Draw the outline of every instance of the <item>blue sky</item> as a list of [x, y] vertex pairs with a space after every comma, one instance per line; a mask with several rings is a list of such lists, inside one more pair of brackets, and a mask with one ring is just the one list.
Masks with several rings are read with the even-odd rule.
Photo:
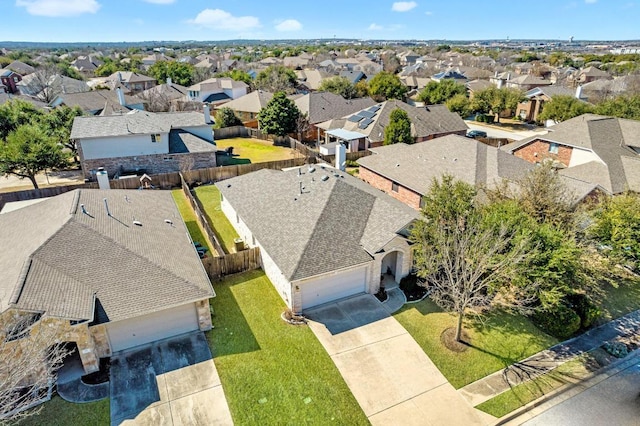
[[15, 41], [54, 41], [67, 42], [173, 40], [279, 39], [320, 38], [395, 39], [443, 39], [447, 40], [544, 38], [551, 39], [603, 40], [640, 39], [640, 0], [538, 0], [531, 2], [516, 0], [449, 0], [445, 1], [327, 0], [228, 0], [224, 1], [198, 0], [2, 0], [2, 16], [0, 26], [0, 40]]

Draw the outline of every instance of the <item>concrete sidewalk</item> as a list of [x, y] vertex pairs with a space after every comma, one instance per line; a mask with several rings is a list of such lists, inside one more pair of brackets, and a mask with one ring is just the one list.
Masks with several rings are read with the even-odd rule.
[[483, 378], [460, 389], [458, 391], [472, 406], [476, 406], [508, 390], [512, 387], [536, 378], [550, 371], [581, 354], [597, 348], [606, 342], [618, 338], [627, 338], [640, 333], [640, 310], [638, 310], [550, 348]]

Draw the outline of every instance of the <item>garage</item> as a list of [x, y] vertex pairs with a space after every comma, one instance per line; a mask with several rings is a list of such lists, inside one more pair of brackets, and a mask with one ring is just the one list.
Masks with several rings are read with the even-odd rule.
[[115, 352], [184, 333], [197, 330], [199, 329], [195, 304], [190, 303], [184, 305], [134, 318], [134, 319], [121, 321], [107, 324], [107, 331], [109, 338], [112, 352]]
[[366, 265], [358, 268], [329, 275], [325, 275], [313, 280], [304, 283], [300, 285], [302, 296], [302, 309], [306, 309], [315, 306], [353, 295], [365, 292], [366, 276]]

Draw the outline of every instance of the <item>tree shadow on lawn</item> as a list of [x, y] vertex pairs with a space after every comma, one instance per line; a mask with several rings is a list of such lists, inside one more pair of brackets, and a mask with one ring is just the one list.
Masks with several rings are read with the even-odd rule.
[[216, 157], [216, 162], [218, 166], [229, 166], [236, 165], [251, 164], [251, 160], [248, 158], [239, 158], [238, 156], [223, 154], [218, 154]]
[[206, 334], [213, 357], [251, 352], [260, 350], [261, 348], [253, 333], [249, 324], [236, 299], [231, 290], [232, 286], [237, 284], [222, 282], [214, 286], [216, 294], [216, 297], [210, 301], [213, 311], [212, 320], [214, 328]]

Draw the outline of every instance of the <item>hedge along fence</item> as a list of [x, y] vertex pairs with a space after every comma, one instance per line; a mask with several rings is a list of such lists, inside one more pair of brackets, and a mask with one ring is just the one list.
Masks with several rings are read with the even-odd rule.
[[210, 257], [203, 259], [203, 264], [211, 280], [219, 280], [228, 275], [254, 270], [262, 267], [259, 247], [255, 247], [250, 249], [241, 251], [236, 253], [226, 254], [223, 256]]
[[200, 226], [203, 230], [208, 241], [209, 246], [213, 248], [218, 255], [221, 256], [225, 253], [214, 232], [207, 220], [199, 200], [195, 197], [193, 195], [188, 185], [181, 174], [179, 174], [181, 181], [181, 187], [191, 206], [195, 214], [197, 220]]

